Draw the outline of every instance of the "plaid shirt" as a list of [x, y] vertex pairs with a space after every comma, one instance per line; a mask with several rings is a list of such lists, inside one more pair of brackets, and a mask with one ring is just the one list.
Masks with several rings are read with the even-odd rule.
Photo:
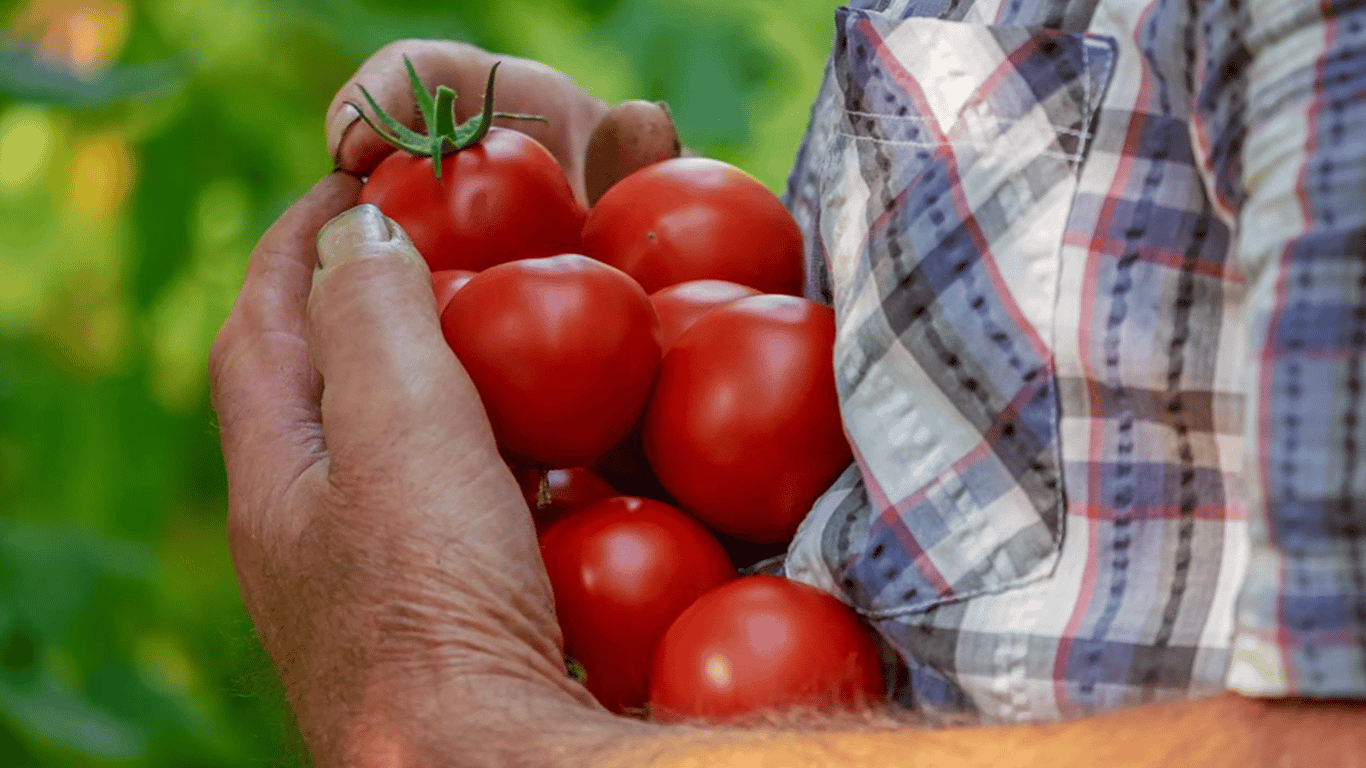
[[1232, 689], [1258, 696], [1366, 697], [1366, 242], [1366, 3], [1354, 0], [897, 0], [856, 3], [837, 12], [834, 50], [787, 193], [808, 237], [808, 295], [834, 305], [838, 320], [834, 371], [856, 463], [816, 504], [788, 553], [787, 574], [837, 594], [870, 618], [905, 663], [895, 697], [904, 706], [967, 711], [996, 722], [1051, 719]]

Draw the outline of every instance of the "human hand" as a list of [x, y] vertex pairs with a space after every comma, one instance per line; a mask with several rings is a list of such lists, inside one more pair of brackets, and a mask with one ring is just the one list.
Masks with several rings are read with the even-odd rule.
[[291, 705], [317, 765], [536, 764], [559, 750], [620, 740], [634, 726], [611, 717], [565, 671], [553, 601], [526, 505], [509, 470], [500, 459], [476, 390], [441, 336], [428, 270], [400, 230], [371, 206], [353, 207], [361, 184], [352, 176], [336, 172], [319, 183], [268, 231], [251, 255], [243, 288], [210, 353], [210, 380], [228, 477], [230, 546], [243, 598], [265, 649], [282, 676]]
[[384, 47], [371, 56], [335, 96], [327, 113], [326, 144], [337, 168], [360, 177], [366, 175], [393, 150], [362, 123], [352, 104], [367, 105], [360, 90], [363, 85], [384, 111], [412, 128], [420, 129], [420, 116], [404, 62], [406, 56], [429, 90], [444, 84], [457, 92], [456, 117], [461, 122], [479, 111], [491, 66], [500, 61], [495, 98], [497, 111], [544, 116], [547, 122], [497, 118], [494, 123], [520, 131], [539, 141], [556, 157], [580, 202], [591, 203], [613, 182], [645, 164], [677, 155], [681, 151], [666, 107], [630, 101], [611, 109], [562, 73], [542, 63], [513, 57], [497, 56], [476, 47], [455, 41], [403, 40]]

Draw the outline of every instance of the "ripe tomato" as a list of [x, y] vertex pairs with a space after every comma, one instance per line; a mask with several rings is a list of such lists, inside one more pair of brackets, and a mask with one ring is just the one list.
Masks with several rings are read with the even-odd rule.
[[437, 303], [438, 314], [444, 311], [451, 297], [473, 277], [476, 273], [471, 270], [443, 270], [432, 273], [433, 288]]
[[591, 209], [583, 230], [584, 253], [625, 270], [651, 293], [674, 284], [699, 279], [721, 279], [746, 285], [765, 293], [801, 294], [804, 273], [801, 235], [797, 224], [778, 198], [758, 181], [732, 165], [705, 158], [675, 158], [644, 167], [611, 186]]
[[477, 274], [452, 298], [441, 318], [444, 336], [477, 387], [502, 452], [520, 463], [552, 468], [587, 466], [624, 439], [637, 421], [646, 402], [660, 361], [657, 320], [644, 291], [626, 273], [581, 255], [567, 254], [549, 258], [521, 260], [491, 267]]
[[586, 687], [607, 707], [618, 713], [644, 706], [647, 696], [649, 671], [656, 644], [669, 626], [699, 595], [737, 576], [725, 553], [708, 531], [684, 512], [661, 502], [633, 497], [613, 497], [566, 516], [548, 528], [541, 537], [542, 554], [555, 596], [557, 614], [565, 638], [566, 652], [586, 669]]
[[798, 297], [766, 295], [742, 299], [716, 309], [699, 319], [664, 357], [644, 422], [644, 442], [647, 459], [665, 488], [685, 508], [717, 530], [757, 543], [788, 541], [815, 500], [853, 459], [843, 431], [833, 373], [834, 314], [831, 309]]
[[579, 238], [586, 214], [558, 163], [546, 148], [521, 132], [494, 126], [480, 142], [442, 157], [442, 181], [436, 180], [431, 157], [415, 156], [403, 151], [394, 152], [377, 166], [361, 190], [359, 202], [375, 204], [389, 217], [400, 224], [433, 272], [451, 269], [482, 270], [493, 265], [519, 259], [542, 257], [579, 250]]
[[761, 715], [764, 711], [809, 706], [822, 710], [871, 706], [886, 696], [876, 637], [854, 612], [836, 598], [807, 585], [776, 576], [749, 576], [722, 585], [699, 598], [670, 627], [659, 644], [652, 665], [649, 701], [652, 718], [663, 720], [698, 718], [733, 721]]
[[667, 351], [688, 328], [704, 315], [716, 308], [732, 301], [760, 294], [760, 292], [750, 287], [722, 280], [695, 280], [666, 287], [650, 295], [651, 302], [659, 318], [663, 348]]
[[[619, 495], [615, 489], [590, 469], [577, 468], [542, 470], [529, 467], [516, 467], [513, 472], [530, 510], [538, 530], [543, 530], [564, 515], [602, 499]], [[540, 497], [544, 478], [545, 498]]]

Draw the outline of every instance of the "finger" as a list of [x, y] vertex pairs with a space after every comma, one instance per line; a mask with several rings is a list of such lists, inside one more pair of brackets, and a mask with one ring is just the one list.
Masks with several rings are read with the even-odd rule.
[[372, 205], [360, 205], [330, 221], [319, 236], [320, 265], [309, 301], [309, 351], [323, 379], [322, 421], [333, 469], [363, 466], [368, 475], [391, 465], [405, 472], [425, 470], [424, 461], [469, 458], [486, 464], [497, 462], [497, 453], [477, 392], [443, 338], [427, 265], [398, 226]]
[[[401, 553], [404, 575], [386, 574], [395, 590], [439, 596], [455, 593], [445, 621], [460, 624], [466, 639], [477, 625], [504, 641], [509, 633], [536, 652], [545, 670], [561, 661], [555, 642], [553, 597], [540, 559], [532, 521], [513, 477], [501, 459], [476, 389], [443, 338], [427, 266], [400, 228], [372, 205], [359, 205], [326, 224], [318, 240], [320, 264], [309, 301], [310, 352], [323, 379], [322, 420], [328, 451], [328, 472], [311, 472], [306, 483], [347, 502], [333, 513], [378, 548], [387, 534]], [[439, 584], [422, 586], [422, 574], [443, 574]]]
[[[335, 173], [321, 180], [269, 229], [252, 252], [241, 291], [209, 354], [209, 378], [212, 401], [218, 420], [231, 497], [249, 490], [270, 493], [288, 484], [319, 456], [318, 397], [320, 382], [307, 355], [305, 313], [313, 268], [317, 258], [315, 237], [323, 224], [356, 201], [360, 183], [348, 175]], [[230, 508], [243, 509], [250, 505], [232, 504]]]
[[665, 103], [634, 100], [619, 104], [607, 112], [590, 137], [585, 154], [585, 190], [588, 204], [593, 206], [605, 191], [622, 178], [645, 166], [680, 156], [681, 147], [671, 113]]
[[359, 88], [363, 85], [386, 112], [409, 127], [424, 131], [404, 62], [406, 55], [429, 92], [439, 85], [449, 86], [459, 95], [455, 103], [457, 120], [466, 120], [482, 108], [482, 97], [493, 62], [500, 62], [495, 86], [495, 110], [545, 116], [548, 123], [500, 118], [494, 123], [524, 132], [547, 147], [565, 171], [579, 197], [583, 199], [582, 162], [589, 135], [607, 109], [605, 105], [582, 90], [571, 78], [544, 64], [520, 58], [493, 55], [474, 46], [451, 41], [407, 40], [393, 43], [375, 53], [338, 92], [329, 108], [326, 133], [328, 150], [337, 168], [358, 175], [366, 175], [393, 150], [359, 120], [359, 114], [347, 103], [370, 109]]

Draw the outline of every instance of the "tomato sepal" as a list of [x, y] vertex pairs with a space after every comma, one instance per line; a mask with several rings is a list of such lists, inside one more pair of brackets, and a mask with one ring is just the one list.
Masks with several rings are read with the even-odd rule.
[[437, 159], [479, 143], [489, 131], [494, 117], [548, 122], [544, 116], [501, 112], [493, 110], [496, 71], [501, 62], [495, 62], [491, 67], [485, 91], [482, 111], [462, 123], [456, 123], [454, 103], [458, 96], [454, 90], [444, 85], [438, 85], [434, 95], [426, 90], [409, 58], [405, 56], [404, 61], [418, 106], [425, 124], [432, 129], [430, 134], [421, 134], [403, 125], [386, 113], [363, 85], [358, 87], [378, 119], [391, 132], [385, 133], [357, 104], [346, 102], [358, 111], [362, 119], [383, 141], [397, 149], [419, 157], [431, 157], [435, 176], [440, 182], [442, 174], [442, 164]]

